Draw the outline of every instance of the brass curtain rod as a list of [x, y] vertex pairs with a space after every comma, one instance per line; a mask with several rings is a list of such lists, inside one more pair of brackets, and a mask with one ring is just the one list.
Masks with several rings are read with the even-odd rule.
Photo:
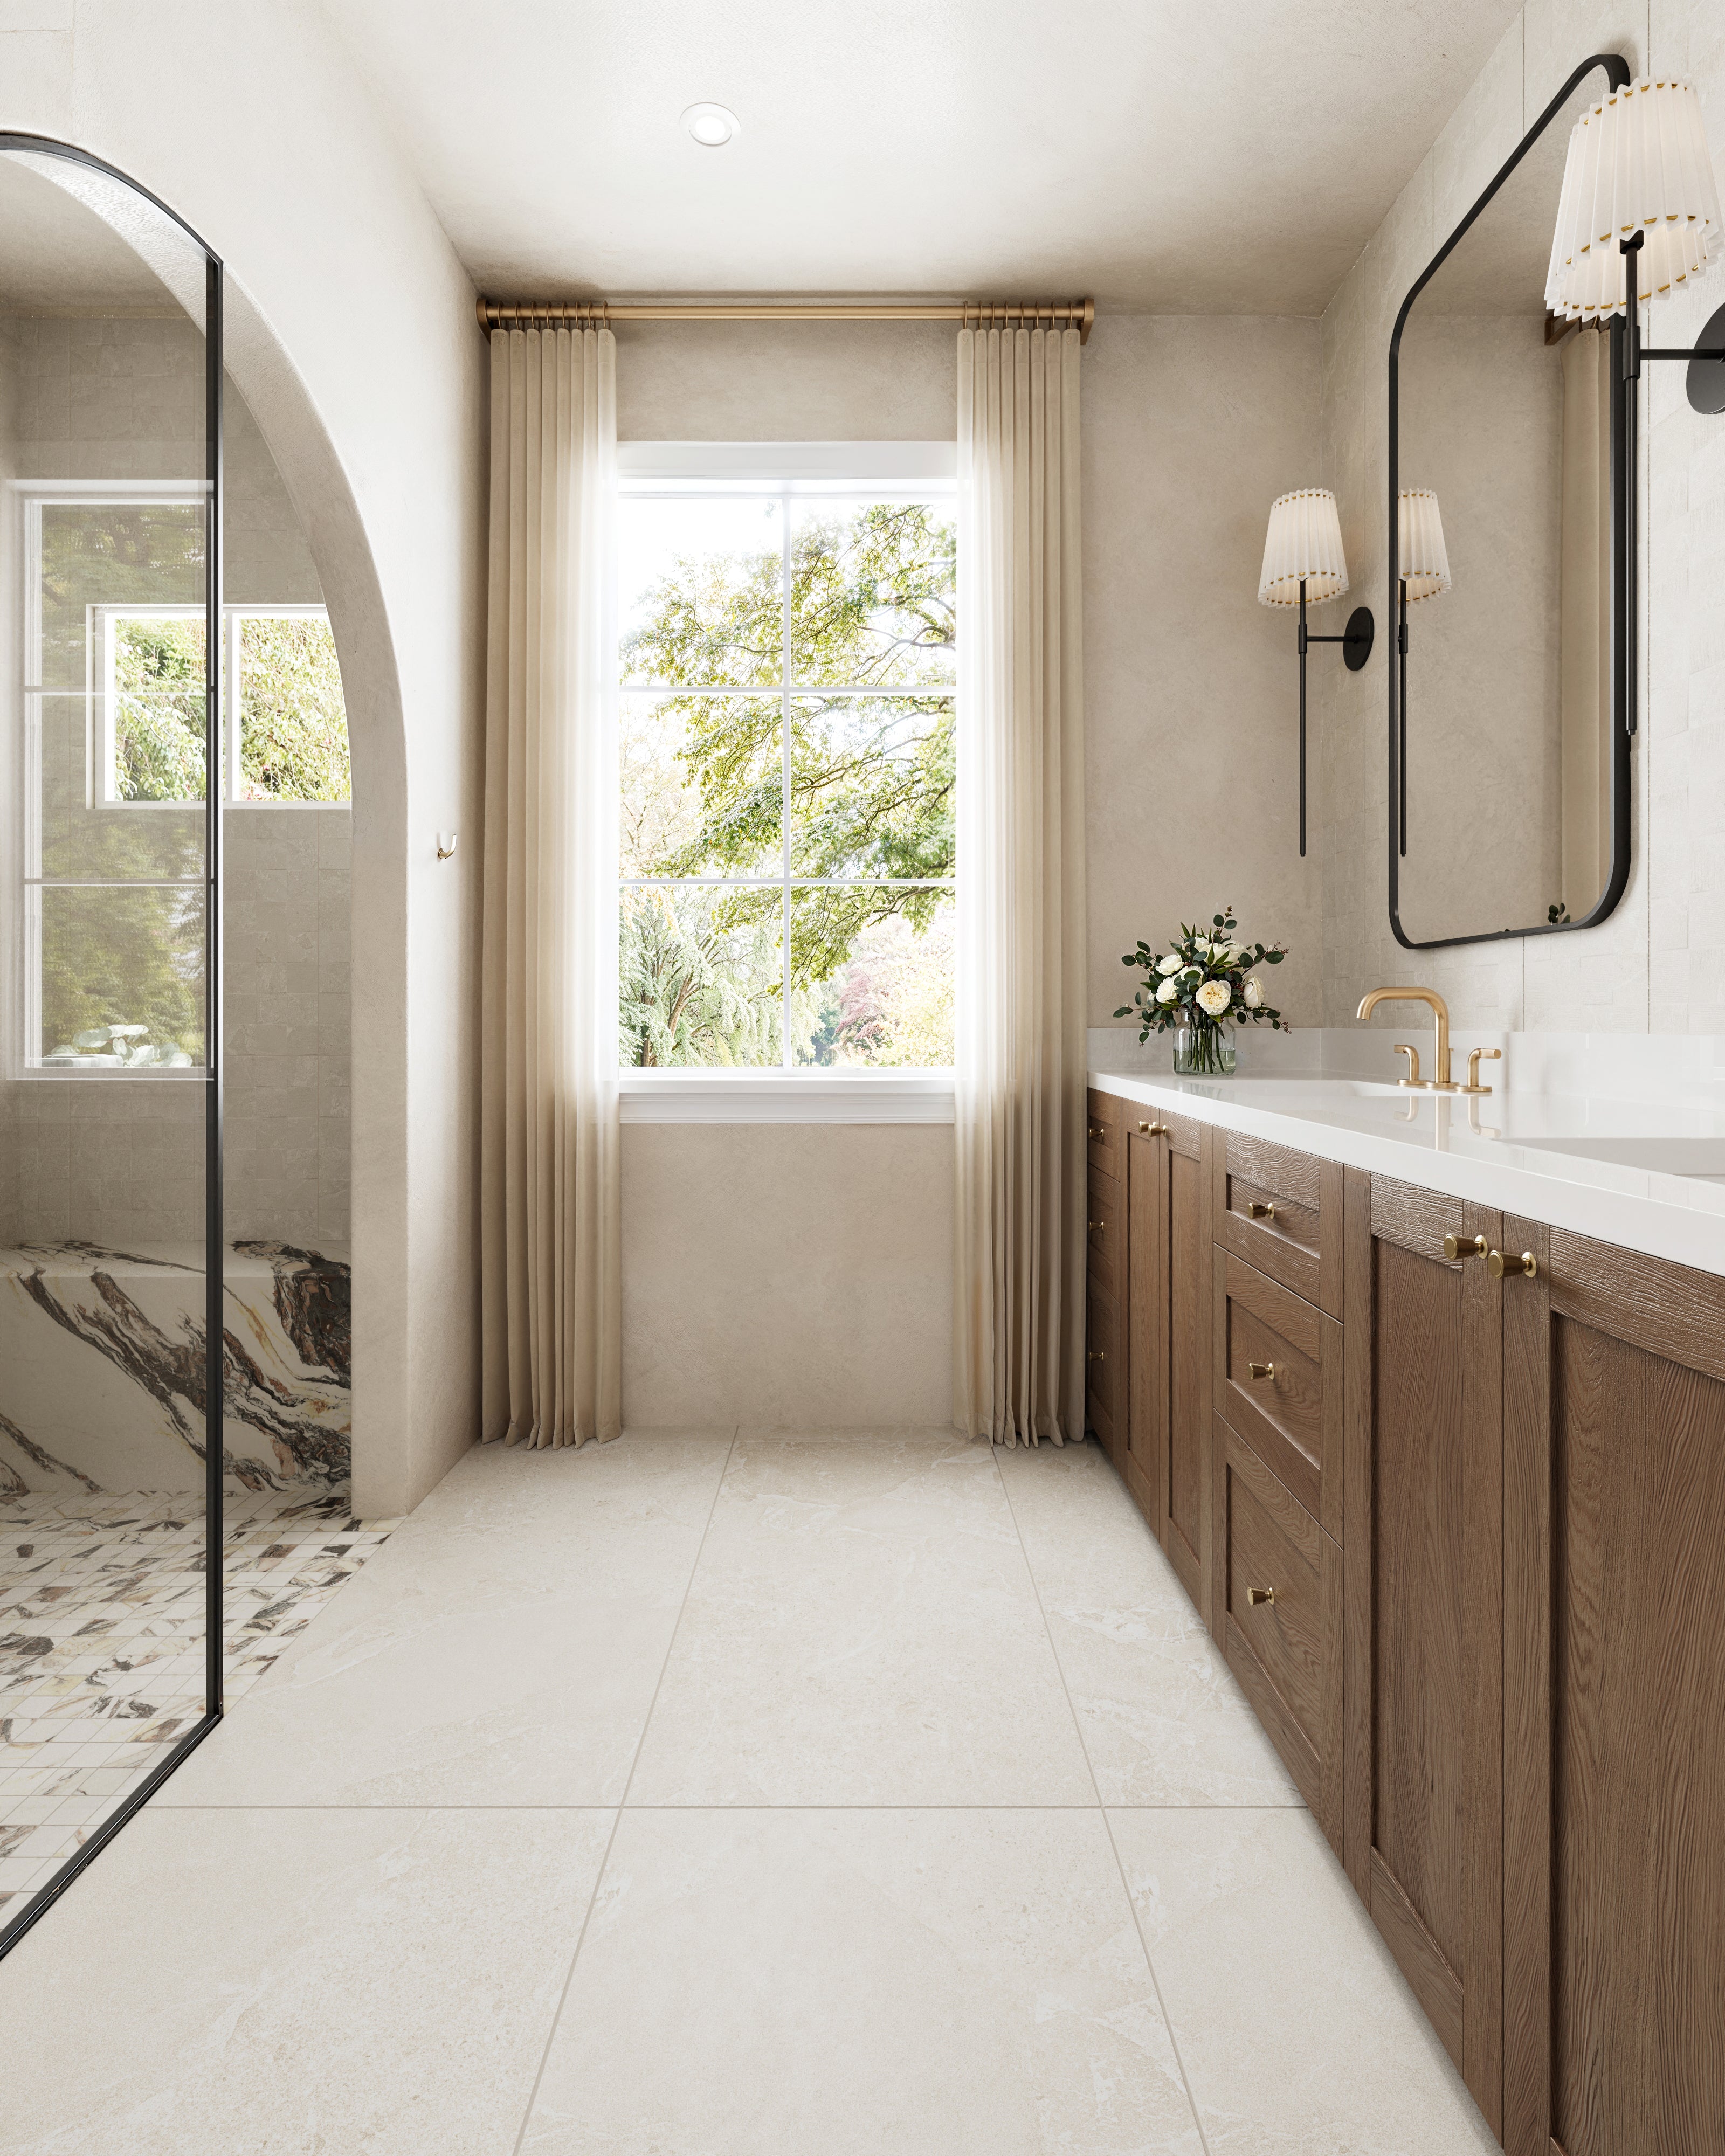
[[1094, 301], [1089, 298], [1067, 302], [966, 302], [936, 304], [762, 303], [746, 302], [639, 304], [615, 304], [606, 301], [497, 303], [480, 298], [477, 308], [478, 324], [487, 335], [494, 329], [588, 328], [628, 321], [957, 321], [971, 327], [1077, 327], [1081, 344], [1087, 342], [1095, 316]]

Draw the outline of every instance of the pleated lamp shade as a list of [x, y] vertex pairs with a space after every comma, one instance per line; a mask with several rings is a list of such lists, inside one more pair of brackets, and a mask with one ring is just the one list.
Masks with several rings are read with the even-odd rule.
[[[1582, 115], [1572, 131], [1548, 279], [1545, 305], [1553, 315], [1570, 321], [1600, 321], [1625, 310], [1625, 261], [1635, 262], [1639, 299], [1645, 301], [1700, 274], [1722, 241], [1720, 203], [1699, 100], [1691, 85], [1673, 80], [1638, 79]], [[1639, 230], [1644, 236], [1640, 251], [1625, 258], [1619, 244]]]
[[1399, 494], [1399, 568], [1409, 603], [1443, 594], [1452, 587], [1437, 497], [1430, 490], [1405, 490]]
[[1348, 580], [1335, 496], [1329, 490], [1302, 490], [1281, 496], [1271, 506], [1258, 594], [1259, 603], [1271, 606], [1297, 607], [1303, 578], [1307, 605], [1315, 605], [1347, 593]]

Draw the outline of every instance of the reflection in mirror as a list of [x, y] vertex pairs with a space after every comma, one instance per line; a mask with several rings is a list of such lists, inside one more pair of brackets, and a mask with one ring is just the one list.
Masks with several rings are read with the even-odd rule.
[[1409, 297], [1392, 352], [1392, 457], [1397, 495], [1399, 653], [1390, 685], [1396, 772], [1391, 906], [1403, 942], [1416, 946], [1584, 922], [1615, 904], [1627, 866], [1626, 757], [1618, 701], [1615, 522], [1624, 398], [1617, 377], [1616, 332], [1552, 321], [1543, 306], [1547, 262], [1572, 125], [1608, 88], [1599, 68], [1576, 85], [1469, 226]]

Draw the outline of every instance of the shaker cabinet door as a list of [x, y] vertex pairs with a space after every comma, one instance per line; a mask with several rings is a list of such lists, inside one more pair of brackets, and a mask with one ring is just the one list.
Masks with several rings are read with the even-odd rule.
[[1725, 1678], [1716, 1584], [1725, 1534], [1725, 1280], [1512, 1219], [1506, 1249], [1532, 1253], [1538, 1270], [1505, 1281], [1505, 2144], [1509, 2156], [1691, 2156], [1725, 2148]]
[[[1472, 1239], [1500, 1240], [1500, 1215], [1353, 1168], [1347, 1174], [1344, 1628], [1346, 1866], [1357, 1889], [1488, 2121], [1501, 2121], [1502, 2036], [1502, 1282], [1492, 1278]], [[1459, 1237], [1469, 1255], [1445, 1257], [1445, 1236]]]

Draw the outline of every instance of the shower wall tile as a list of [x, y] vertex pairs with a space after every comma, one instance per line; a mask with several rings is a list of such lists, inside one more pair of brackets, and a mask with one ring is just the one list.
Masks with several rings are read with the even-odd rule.
[[[348, 922], [351, 813], [345, 808], [248, 808], [229, 815], [227, 824], [225, 1201], [229, 1239], [274, 1238], [345, 1255], [349, 1232]], [[115, 1248], [137, 1242], [198, 1242], [203, 1235], [203, 1088], [198, 1083], [29, 1081], [0, 1083], [0, 1224], [6, 1242], [79, 1238]]]

